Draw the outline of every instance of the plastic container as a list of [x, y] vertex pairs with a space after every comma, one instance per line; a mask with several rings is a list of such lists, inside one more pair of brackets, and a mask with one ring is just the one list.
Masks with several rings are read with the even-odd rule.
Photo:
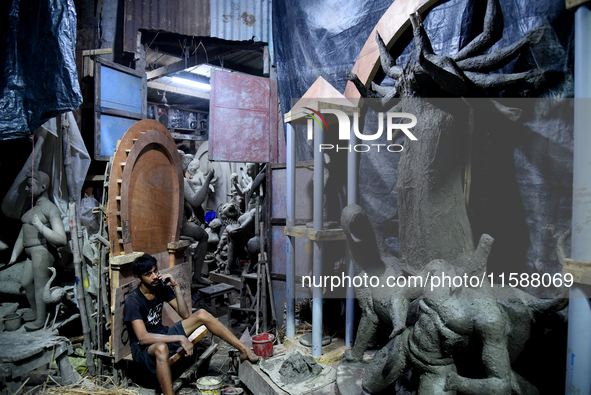
[[268, 333], [264, 333], [252, 337], [253, 349], [254, 353], [258, 356], [265, 358], [270, 358], [273, 354], [273, 344], [275, 337], [273, 334]]
[[196, 383], [197, 388], [200, 394], [205, 395], [221, 395], [221, 389], [223, 385], [221, 378], [213, 376], [205, 376], [198, 379]]

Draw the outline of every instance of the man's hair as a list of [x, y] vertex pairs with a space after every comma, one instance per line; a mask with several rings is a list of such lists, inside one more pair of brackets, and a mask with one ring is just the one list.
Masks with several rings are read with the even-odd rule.
[[157, 265], [157, 259], [152, 256], [146, 253], [140, 257], [136, 258], [132, 263], [132, 269], [134, 276], [140, 277], [145, 273], [149, 272], [153, 267]]

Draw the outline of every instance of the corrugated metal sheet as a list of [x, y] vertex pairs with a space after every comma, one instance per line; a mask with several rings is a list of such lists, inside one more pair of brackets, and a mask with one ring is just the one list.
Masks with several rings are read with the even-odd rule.
[[140, 29], [171, 32], [189, 36], [202, 36], [206, 37], [210, 35], [210, 0], [125, 0], [124, 51], [131, 52], [135, 51], [137, 32]]
[[271, 26], [272, 0], [210, 0], [211, 36], [232, 41], [245, 41], [254, 39], [255, 42], [259, 42], [270, 43], [272, 37]]

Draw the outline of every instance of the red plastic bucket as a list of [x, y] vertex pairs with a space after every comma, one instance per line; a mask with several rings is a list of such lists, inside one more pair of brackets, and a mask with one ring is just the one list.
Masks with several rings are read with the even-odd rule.
[[256, 355], [265, 358], [270, 358], [273, 354], [273, 349], [274, 335], [269, 333], [262, 333], [264, 334], [255, 335], [252, 339], [253, 346], [253, 350]]

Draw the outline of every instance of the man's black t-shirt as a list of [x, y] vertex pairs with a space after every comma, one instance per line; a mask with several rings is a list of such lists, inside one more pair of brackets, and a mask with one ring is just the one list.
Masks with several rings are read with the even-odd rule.
[[148, 333], [165, 334], [169, 329], [162, 324], [162, 310], [164, 302], [169, 302], [176, 298], [174, 291], [170, 286], [157, 286], [154, 300], [148, 300], [141, 291], [140, 285], [125, 299], [124, 310], [124, 320], [127, 326], [132, 346], [138, 341], [132, 326], [131, 322], [140, 318], [144, 323]]

